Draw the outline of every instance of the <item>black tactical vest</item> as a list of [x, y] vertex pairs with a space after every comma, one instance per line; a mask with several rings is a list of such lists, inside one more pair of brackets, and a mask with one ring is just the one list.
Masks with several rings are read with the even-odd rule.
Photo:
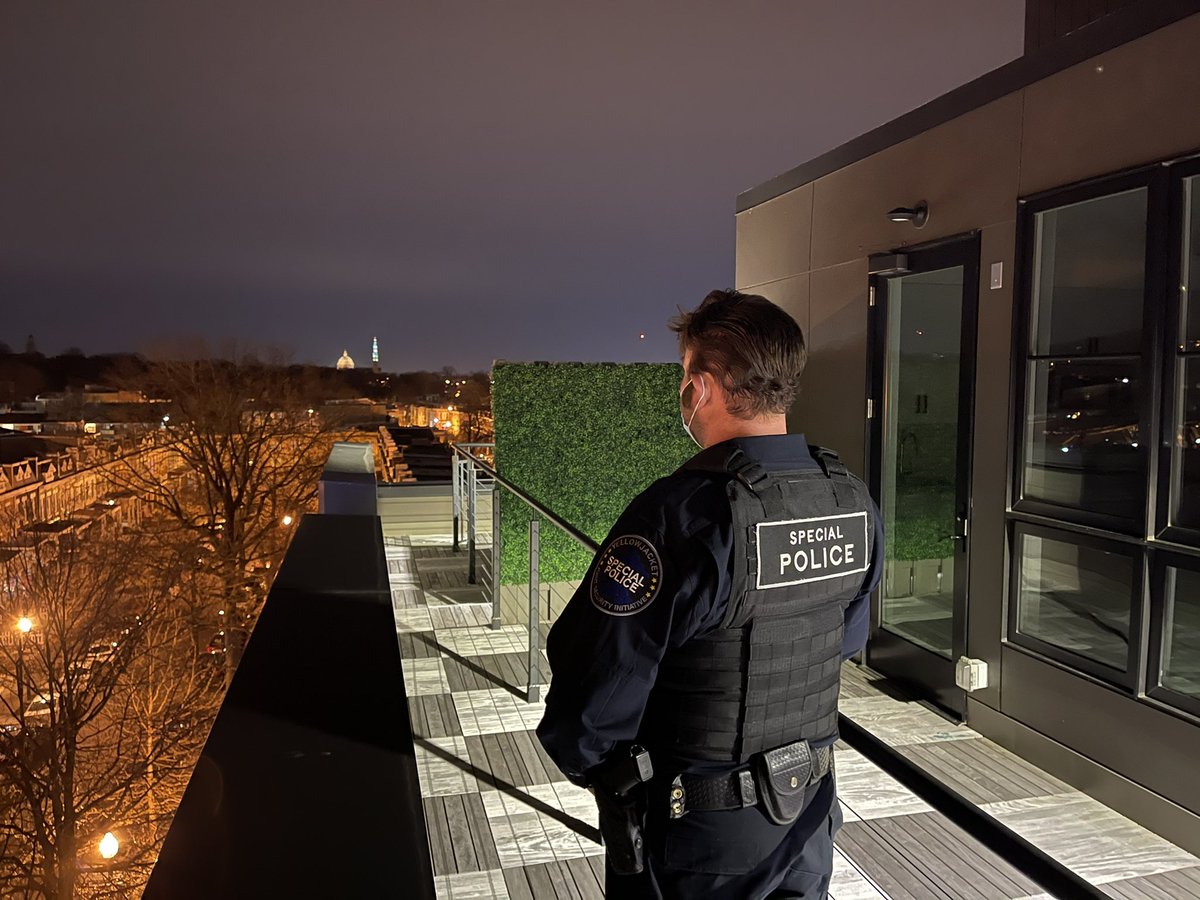
[[860, 592], [871, 558], [874, 533], [868, 491], [829, 450], [809, 448], [822, 469], [768, 473], [739, 449], [718, 445], [695, 456], [680, 471], [703, 471], [725, 480], [733, 523], [733, 576], [729, 606], [720, 628], [668, 652], [660, 666], [642, 723], [640, 739], [653, 755], [656, 769], [683, 768], [695, 762], [745, 763], [752, 755], [802, 739], [819, 740], [836, 735], [844, 614], [849, 603]]

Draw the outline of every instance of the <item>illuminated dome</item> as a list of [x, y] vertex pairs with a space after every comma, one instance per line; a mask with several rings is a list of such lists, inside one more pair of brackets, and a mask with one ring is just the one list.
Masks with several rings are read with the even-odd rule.
[[353, 369], [355, 366], [353, 359], [349, 356], [348, 351], [344, 350], [343, 353], [336, 363], [337, 370]]

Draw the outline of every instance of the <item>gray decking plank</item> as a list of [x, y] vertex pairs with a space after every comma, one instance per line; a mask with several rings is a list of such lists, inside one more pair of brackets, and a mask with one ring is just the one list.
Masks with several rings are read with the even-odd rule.
[[1103, 884], [1105, 892], [1120, 900], [1195, 900], [1200, 897], [1200, 867], [1185, 868]]
[[550, 895], [561, 900], [582, 900], [583, 896], [575, 884], [574, 877], [564, 861], [558, 861], [546, 864], [545, 868], [554, 886], [554, 894]]
[[542, 762], [533, 745], [536, 739], [531, 732], [527, 731], [510, 732], [510, 737], [513, 744], [531, 778], [528, 784], [543, 784], [550, 782], [549, 776]]
[[979, 804], [1049, 795], [1069, 790], [1064, 784], [983, 741], [955, 741], [939, 744], [920, 744], [897, 748], [975, 804]]
[[448, 826], [446, 820], [444, 804], [439, 796], [422, 800], [426, 818], [431, 857], [435, 875], [448, 875], [456, 872], [453, 852], [448, 841]]
[[515, 775], [510, 766], [500, 739], [500, 734], [485, 735], [484, 745], [486, 749], [488, 762], [490, 770], [498, 780], [510, 785], [516, 785]]
[[479, 781], [491, 787], [495, 787], [495, 781], [491, 774], [490, 765], [487, 758], [483, 735], [469, 736], [464, 738], [467, 749], [467, 756], [470, 763], [478, 772], [476, 776]]
[[528, 786], [535, 783], [529, 771], [516, 747], [512, 733], [506, 732], [497, 735], [498, 743], [501, 748], [510, 771], [515, 779], [512, 783], [521, 786]]
[[585, 858], [595, 874], [596, 879], [602, 890], [603, 890], [605, 883], [606, 868], [604, 855], [590, 855]]
[[527, 879], [532, 896], [538, 900], [545, 900], [556, 897], [555, 890], [555, 885], [545, 865], [526, 866], [523, 871]]
[[922, 870], [897, 849], [867, 822], [851, 822], [845, 824], [837, 835], [836, 842], [850, 859], [885, 892], [890, 900], [957, 900], [928, 881], [924, 876]]
[[447, 833], [457, 872], [468, 872], [477, 871], [481, 868], [476, 855], [475, 846], [462, 795], [451, 795], [442, 798], [446, 813]]
[[536, 900], [524, 868], [515, 868], [503, 870], [503, 876], [510, 900]]
[[919, 869], [922, 879], [939, 887], [957, 900], [1007, 900], [1007, 896], [988, 883], [981, 885], [964, 876], [943, 856], [949, 852], [941, 840], [932, 839], [918, 828], [915, 816], [906, 816], [903, 824], [899, 825], [890, 819], [875, 820], [870, 823], [891, 846], [895, 852]]
[[1006, 872], [996, 870], [993, 864], [978, 854], [983, 848], [977, 844], [968, 844], [969, 838], [940, 821], [935, 813], [902, 817], [907, 821], [901, 824], [891, 823], [887, 820], [877, 820], [898, 849], [922, 868], [926, 877], [945, 887], [953, 896], [962, 900], [1005, 900], [1022, 894], [1021, 886], [1015, 884]]
[[464, 806], [468, 820], [480, 870], [499, 869], [501, 865], [490, 824], [487, 818], [481, 795], [477, 794], [463, 795]]
[[413, 697], [408, 699], [411, 729], [416, 738], [428, 737], [428, 723], [424, 713], [424, 705], [419, 702], [421, 698], [417, 697]]
[[583, 900], [604, 900], [604, 894], [602, 882], [586, 858], [581, 857], [566, 861], [565, 864], [574, 878], [575, 884]]
[[1041, 887], [980, 842], [968, 835], [943, 816], [934, 812], [920, 816], [916, 829], [939, 835], [940, 842], [948, 853], [954, 853], [965, 866], [969, 866], [996, 886], [1006, 897], [1042, 893]]

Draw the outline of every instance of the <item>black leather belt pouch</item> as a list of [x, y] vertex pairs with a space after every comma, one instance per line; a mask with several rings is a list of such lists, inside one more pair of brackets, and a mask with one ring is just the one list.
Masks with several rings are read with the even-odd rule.
[[760, 804], [769, 819], [777, 825], [788, 825], [795, 821], [805, 807], [805, 798], [812, 771], [813, 761], [809, 745], [805, 740], [759, 754], [754, 767], [754, 775], [759, 795]]

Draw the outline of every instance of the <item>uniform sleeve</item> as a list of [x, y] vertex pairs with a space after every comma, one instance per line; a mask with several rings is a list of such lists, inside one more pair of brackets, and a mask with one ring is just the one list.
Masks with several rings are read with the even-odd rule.
[[872, 500], [870, 511], [874, 525], [874, 534], [872, 558], [860, 591], [847, 607], [843, 637], [843, 658], [849, 658], [863, 649], [868, 641], [870, 626], [870, 596], [879, 584], [883, 573], [885, 554], [885, 543], [881, 517], [878, 509]]
[[679, 534], [654, 518], [639, 516], [631, 506], [613, 528], [581, 584], [550, 631], [547, 646], [552, 678], [544, 716], [536, 732], [546, 751], [563, 772], [576, 783], [584, 783], [586, 771], [603, 761], [618, 743], [635, 739], [659, 665], [668, 648], [679, 645], [697, 633], [710, 613], [721, 580], [714, 557], [704, 540]]

